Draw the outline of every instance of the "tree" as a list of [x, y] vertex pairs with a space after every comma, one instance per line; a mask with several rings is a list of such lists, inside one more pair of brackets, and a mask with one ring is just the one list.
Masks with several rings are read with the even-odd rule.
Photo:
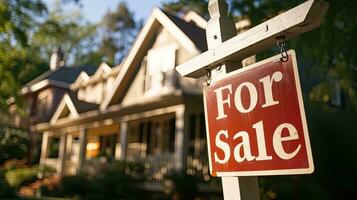
[[25, 158], [27, 152], [30, 147], [30, 142], [29, 135], [25, 132], [21, 130], [10, 128], [0, 128], [0, 164], [3, 164], [6, 160], [13, 159], [21, 159]]
[[[85, 21], [79, 11], [68, 12], [63, 10], [61, 2], [57, 2], [53, 10], [49, 13], [49, 17], [37, 27], [33, 35], [31, 43], [31, 48], [38, 48], [36, 49], [47, 61], [53, 50], [57, 47], [61, 47], [65, 53], [69, 65], [77, 65], [88, 64], [90, 63], [83, 63], [83, 59], [89, 54], [95, 51], [98, 44], [97, 39], [97, 26]], [[91, 64], [98, 64], [102, 61], [100, 59], [92, 62]]]
[[[357, 16], [352, 14], [357, 6], [357, 1], [339, 0], [326, 0], [331, 4], [321, 27], [309, 33], [303, 35], [295, 39], [288, 43], [289, 48], [293, 48], [297, 50], [300, 56], [303, 57], [306, 63], [306, 75], [313, 75], [314, 80], [320, 80], [315, 82], [308, 90], [307, 94], [311, 100], [318, 102], [323, 102], [328, 103], [334, 95], [334, 91], [338, 86], [348, 98], [355, 108], [357, 104], [356, 88], [357, 74], [357, 58], [354, 56], [356, 52], [355, 48], [357, 41]], [[295, 6], [304, 1], [300, 0], [287, 1], [271, 0], [260, 1], [254, 0], [232, 0], [231, 3], [232, 10], [237, 11], [243, 16], [248, 18], [255, 24], [261, 22], [274, 14]]]
[[208, 16], [208, 10], [207, 6], [208, 2], [207, 0], [178, 0], [173, 2], [165, 3], [163, 4], [164, 8], [174, 11], [179, 12], [186, 12], [190, 10], [192, 10], [205, 17]]
[[128, 8], [125, 2], [120, 2], [118, 5], [116, 10], [112, 12], [109, 10], [102, 20], [103, 34], [103, 39], [102, 39], [99, 51], [105, 58], [107, 63], [111, 65], [118, 64], [125, 57], [127, 52], [133, 41], [138, 28], [137, 24], [134, 19], [134, 14]]
[[0, 2], [0, 81], [0, 112], [4, 113], [7, 112], [8, 101], [12, 98], [17, 104], [21, 105], [21, 98], [19, 98], [18, 92], [20, 85], [16, 79], [16, 75], [12, 72], [16, 65], [16, 60], [23, 59], [27, 53], [25, 49], [28, 47], [28, 34], [36, 22], [36, 17], [43, 16], [47, 11], [45, 6], [41, 0], [20, 0], [16, 1], [4, 0]]

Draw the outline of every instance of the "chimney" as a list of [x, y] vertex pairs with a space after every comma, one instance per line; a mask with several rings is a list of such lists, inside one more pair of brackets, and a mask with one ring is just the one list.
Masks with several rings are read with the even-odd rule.
[[50, 68], [51, 70], [55, 70], [60, 67], [64, 66], [63, 55], [63, 51], [62, 53], [61, 47], [59, 47], [54, 49], [50, 59]]

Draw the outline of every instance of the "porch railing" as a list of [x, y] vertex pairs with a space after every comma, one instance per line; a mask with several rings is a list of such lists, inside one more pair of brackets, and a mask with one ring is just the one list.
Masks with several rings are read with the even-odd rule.
[[166, 154], [156, 155], [151, 155], [147, 156], [144, 158], [128, 158], [126, 162], [125, 172], [133, 176], [139, 176], [144, 177], [147, 181], [154, 182], [162, 182], [164, 179], [165, 175], [166, 175], [173, 170], [174, 166], [174, 155], [170, 153]]

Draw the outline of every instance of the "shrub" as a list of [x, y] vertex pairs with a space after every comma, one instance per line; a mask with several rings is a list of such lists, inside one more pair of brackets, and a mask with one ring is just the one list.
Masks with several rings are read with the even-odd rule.
[[144, 199], [143, 191], [138, 186], [142, 180], [134, 179], [124, 173], [123, 166], [121, 163], [119, 163], [110, 167], [109, 167], [101, 172], [99, 172], [92, 177], [90, 176], [80, 175], [64, 177], [57, 186], [52, 189], [48, 188], [41, 188], [41, 191], [48, 196], [57, 196], [68, 197], [77, 199], [94, 200], [126, 199]]
[[165, 179], [163, 183], [164, 193], [174, 199], [194, 199], [196, 194], [198, 193], [198, 187], [196, 177], [190, 176], [184, 173], [180, 173], [176, 172], [176, 173], [169, 174], [169, 175], [165, 177]]
[[39, 170], [37, 166], [36, 167], [26, 168], [13, 169], [9, 170], [5, 173], [5, 176], [7, 180], [11, 187], [18, 188], [29, 183], [36, 181]]
[[71, 176], [63, 177], [59, 185], [59, 193], [62, 195], [67, 197], [67, 196], [71, 197], [76, 196], [83, 196], [87, 193], [89, 189], [88, 180], [84, 175], [78, 175], [76, 176]]
[[30, 146], [30, 139], [28, 133], [19, 129], [9, 128], [0, 128], [0, 164], [4, 163], [6, 160], [13, 159], [23, 159], [26, 155]]
[[15, 193], [13, 189], [14, 188], [11, 188], [4, 176], [2, 172], [0, 170], [0, 197], [1, 199], [6, 198], [8, 198], [15, 197]]

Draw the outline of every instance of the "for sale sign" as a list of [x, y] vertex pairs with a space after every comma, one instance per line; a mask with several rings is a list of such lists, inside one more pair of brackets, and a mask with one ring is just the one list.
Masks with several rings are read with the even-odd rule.
[[204, 88], [204, 97], [210, 169], [212, 176], [247, 176], [268, 175], [301, 174], [312, 173], [314, 169], [301, 91], [295, 52], [291, 50], [288, 54], [288, 61], [284, 62], [280, 60], [280, 55], [274, 57], [228, 74], [225, 78], [216, 82]]

